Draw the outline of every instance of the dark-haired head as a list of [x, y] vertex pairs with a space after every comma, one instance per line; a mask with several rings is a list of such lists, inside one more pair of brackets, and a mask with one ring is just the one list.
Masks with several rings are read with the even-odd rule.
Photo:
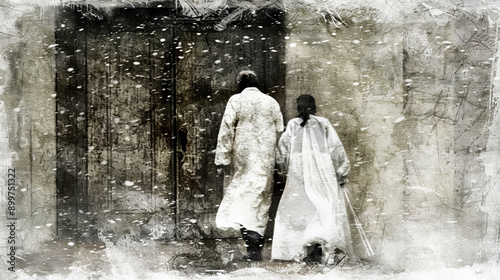
[[309, 119], [311, 114], [315, 114], [316, 112], [316, 107], [315, 100], [313, 96], [307, 94], [303, 94], [298, 97], [296, 101], [297, 101], [297, 105], [298, 117], [302, 118], [303, 120], [301, 124], [299, 124], [303, 127]]
[[248, 87], [257, 87], [258, 85], [258, 81], [255, 72], [248, 70], [244, 70], [246, 71], [241, 71], [238, 75], [237, 81], [240, 91], [241, 91]]

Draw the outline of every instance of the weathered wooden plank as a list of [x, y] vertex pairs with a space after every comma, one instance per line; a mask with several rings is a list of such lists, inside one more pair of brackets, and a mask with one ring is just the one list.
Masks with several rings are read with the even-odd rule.
[[87, 183], [85, 177], [87, 173], [86, 154], [87, 149], [86, 132], [86, 90], [86, 83], [85, 50], [84, 37], [79, 30], [85, 23], [85, 19], [80, 18], [72, 9], [63, 8], [58, 13], [58, 27], [56, 31], [56, 41], [59, 46], [57, 69], [57, 118], [56, 122], [57, 130], [57, 149], [58, 157], [57, 161], [58, 211], [58, 229], [65, 234], [76, 235], [81, 228], [81, 223], [85, 218], [80, 216], [87, 211]]
[[152, 108], [152, 143], [152, 160], [154, 165], [153, 174], [153, 202], [155, 210], [167, 215], [173, 214], [175, 207], [175, 200], [174, 191], [176, 172], [173, 165], [173, 160], [175, 157], [175, 152], [171, 142], [174, 113], [171, 107], [173, 78], [171, 72], [172, 63], [170, 61], [170, 53], [172, 49], [172, 29], [161, 26], [150, 32], [150, 47], [148, 59], [151, 66], [150, 76], [151, 84]]

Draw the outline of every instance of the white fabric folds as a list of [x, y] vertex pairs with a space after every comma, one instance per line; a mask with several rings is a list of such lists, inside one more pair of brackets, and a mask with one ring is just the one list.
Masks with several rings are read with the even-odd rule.
[[286, 185], [278, 208], [275, 225], [272, 249], [272, 259], [287, 260], [299, 260], [306, 256], [306, 247], [317, 243], [322, 245], [324, 260], [328, 259], [336, 247], [349, 252], [350, 240], [349, 226], [343, 194], [340, 189], [339, 182], [345, 182], [350, 168], [349, 162], [342, 144], [336, 132], [327, 119], [311, 115], [305, 126], [301, 127], [302, 118], [291, 119], [279, 142], [277, 160], [280, 167], [287, 175]]
[[247, 88], [239, 94], [233, 95], [229, 100], [225, 110], [218, 137], [215, 161], [215, 165], [231, 165], [231, 174], [226, 179], [230, 182], [224, 190], [224, 196], [217, 213], [216, 220], [217, 227], [223, 229], [231, 228], [239, 230], [240, 224], [247, 228], [263, 235], [269, 218], [268, 212], [271, 201], [272, 174], [275, 166], [276, 145], [278, 136], [283, 130], [283, 120], [279, 105], [273, 98], [261, 92], [256, 88]]

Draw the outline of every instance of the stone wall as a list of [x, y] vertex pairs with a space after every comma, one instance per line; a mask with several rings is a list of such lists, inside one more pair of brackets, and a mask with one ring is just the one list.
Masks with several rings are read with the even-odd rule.
[[[380, 22], [380, 11], [366, 8], [356, 8], [348, 10], [339, 10], [335, 20], [328, 13], [297, 9], [289, 12], [287, 47], [287, 98], [286, 115], [288, 120], [295, 116], [294, 100], [299, 94], [307, 93], [315, 96], [319, 105], [318, 114], [327, 117], [336, 128], [344, 143], [352, 163], [349, 190], [354, 198], [356, 211], [372, 244], [378, 261], [396, 269], [418, 269], [475, 262], [487, 258], [489, 253], [480, 250], [485, 228], [485, 216], [480, 207], [488, 190], [481, 154], [487, 147], [489, 119], [492, 115], [491, 90], [492, 65], [496, 44], [496, 27], [486, 13], [469, 14], [459, 9], [434, 16], [429, 9], [417, 10], [405, 15], [405, 21]], [[355, 229], [353, 236], [358, 255], [363, 258], [364, 250], [356, 240]]]
[[[48, 9], [32, 7], [22, 7], [14, 10], [4, 10], [3, 15], [6, 20], [2, 24], [2, 31], [8, 34], [2, 43], [2, 55], [7, 63], [3, 65], [2, 70], [3, 91], [0, 98], [4, 105], [1, 118], [5, 118], [1, 125], [2, 133], [8, 135], [8, 153], [4, 153], [1, 157], [10, 161], [10, 167], [16, 169], [16, 188], [15, 195], [17, 226], [16, 244], [23, 250], [31, 250], [35, 248], [38, 242], [49, 240], [55, 236], [56, 216], [55, 162], [56, 158], [55, 147], [55, 89], [53, 13]], [[1, 174], [6, 174], [7, 170], [4, 166]], [[3, 194], [2, 199], [7, 197]]]

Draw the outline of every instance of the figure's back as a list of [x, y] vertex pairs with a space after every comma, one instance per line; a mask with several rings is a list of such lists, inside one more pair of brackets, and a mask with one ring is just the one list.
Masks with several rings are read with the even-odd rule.
[[267, 161], [274, 161], [275, 148], [277, 140], [277, 131], [282, 130], [282, 121], [280, 109], [278, 103], [271, 97], [262, 93], [257, 88], [247, 88], [242, 93], [235, 95], [235, 105], [237, 121], [234, 143], [234, 156], [238, 157], [240, 161], [243, 160], [247, 162], [258, 161], [265, 161], [267, 166]]
[[[258, 91], [249, 89], [239, 94], [239, 112], [238, 117], [239, 121], [237, 129], [241, 129], [257, 131], [270, 130], [275, 126], [277, 112], [279, 112], [279, 106], [273, 98]], [[275, 134], [276, 129], [272, 130]]]
[[329, 123], [327, 119], [320, 117], [315, 116], [311, 116], [307, 122], [304, 127], [299, 126], [303, 119], [297, 118], [291, 120], [292, 125], [293, 132], [292, 130], [293, 135], [291, 145], [291, 149], [292, 153], [302, 153], [303, 149], [308, 150], [315, 149], [322, 153], [328, 153], [328, 149], [326, 140], [327, 138], [327, 128]]

